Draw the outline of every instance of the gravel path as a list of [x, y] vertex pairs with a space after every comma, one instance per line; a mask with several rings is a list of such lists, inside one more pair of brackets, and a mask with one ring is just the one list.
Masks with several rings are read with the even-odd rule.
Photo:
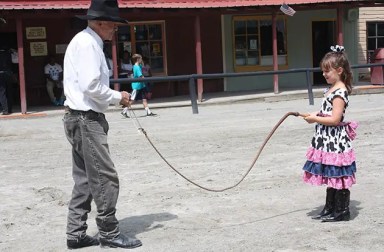
[[[160, 158], [134, 126], [132, 120], [122, 118], [119, 112], [112, 111], [105, 114], [110, 123], [109, 142], [111, 153], [120, 177], [120, 193], [117, 210], [122, 232], [142, 240], [143, 246], [134, 251], [364, 251], [381, 251], [384, 243], [383, 153], [384, 137], [384, 94], [351, 95], [351, 104], [347, 112], [347, 119], [359, 120], [358, 136], [354, 143], [357, 157], [357, 183], [351, 190], [351, 222], [323, 223], [309, 218], [322, 209], [325, 198], [325, 187], [312, 187], [301, 182], [302, 167], [305, 161], [305, 153], [314, 131], [313, 125], [309, 125], [300, 118], [290, 117], [282, 124], [268, 143], [250, 174], [237, 188], [220, 193], [207, 192], [192, 185], [173, 172]], [[65, 236], [67, 205], [72, 187], [70, 148], [63, 131], [61, 116], [11, 120], [0, 120], [0, 251], [66, 251]], [[156, 109], [157, 117], [139, 117], [140, 122], [150, 138], [167, 160], [189, 178], [207, 187], [218, 189], [232, 185], [238, 181], [249, 167], [261, 144], [274, 125], [288, 111], [308, 112], [318, 110], [321, 100], [316, 97], [314, 106], [310, 106], [307, 99], [276, 102], [259, 102], [251, 101], [199, 107], [199, 114], [192, 115], [190, 107]], [[90, 235], [97, 235], [94, 204], [88, 222]], [[109, 251], [94, 246], [80, 251]], [[136, 110], [136, 115], [143, 116], [144, 110]]]

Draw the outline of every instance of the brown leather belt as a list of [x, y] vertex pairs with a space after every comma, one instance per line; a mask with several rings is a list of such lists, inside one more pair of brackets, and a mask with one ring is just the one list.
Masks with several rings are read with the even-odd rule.
[[65, 106], [64, 108], [66, 113], [75, 114], [79, 114], [83, 115], [90, 114], [104, 114], [102, 113], [96, 112], [92, 110], [84, 111], [80, 110], [76, 110], [69, 108], [71, 107]]

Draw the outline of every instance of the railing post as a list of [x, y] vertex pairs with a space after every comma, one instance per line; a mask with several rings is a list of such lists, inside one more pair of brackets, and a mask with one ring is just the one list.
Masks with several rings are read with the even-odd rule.
[[191, 77], [189, 80], [189, 90], [191, 101], [192, 108], [193, 114], [198, 114], [198, 108], [197, 101], [196, 90], [194, 78]]
[[306, 72], [307, 86], [309, 99], [309, 103], [310, 105], [314, 105], [314, 98], [313, 94], [312, 85], [310, 77], [310, 72], [307, 68]]

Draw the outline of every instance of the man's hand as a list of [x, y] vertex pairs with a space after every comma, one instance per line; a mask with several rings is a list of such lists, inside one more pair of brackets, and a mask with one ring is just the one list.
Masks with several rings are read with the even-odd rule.
[[126, 107], [130, 105], [130, 94], [128, 92], [124, 91], [121, 92], [122, 98], [120, 101], [120, 104], [124, 106], [122, 107]]

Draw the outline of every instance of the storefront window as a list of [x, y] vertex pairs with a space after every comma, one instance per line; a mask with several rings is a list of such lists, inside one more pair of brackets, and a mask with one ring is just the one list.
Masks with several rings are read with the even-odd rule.
[[367, 22], [367, 46], [368, 62], [369, 62], [373, 63], [371, 58], [374, 52], [377, 48], [384, 48], [384, 22]]
[[[237, 16], [233, 18], [234, 56], [234, 64], [235, 70], [241, 71], [242, 70], [248, 70], [267, 69], [273, 65], [272, 34], [272, 21], [271, 17], [261, 16]], [[286, 47], [286, 30], [284, 17], [278, 17], [276, 27], [277, 33], [278, 61], [279, 65], [286, 65], [287, 52]]]
[[141, 54], [144, 60], [150, 64], [152, 74], [157, 75], [166, 75], [166, 67], [164, 31], [164, 21], [158, 21], [156, 22], [144, 22], [136, 23], [132, 22], [127, 26], [119, 27], [118, 34], [118, 45], [119, 55], [123, 55], [123, 51], [127, 51], [132, 55], [136, 53]]

